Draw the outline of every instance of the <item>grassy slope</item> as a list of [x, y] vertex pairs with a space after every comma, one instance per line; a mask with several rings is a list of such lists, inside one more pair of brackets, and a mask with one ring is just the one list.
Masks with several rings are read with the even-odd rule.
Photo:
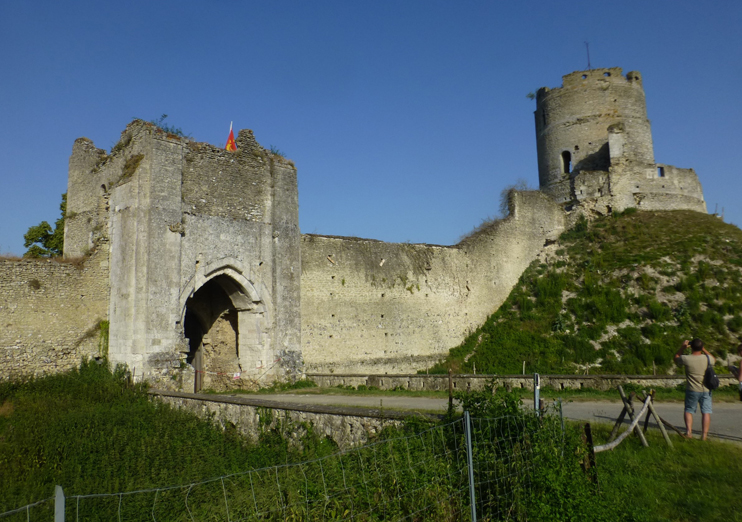
[[655, 365], [658, 373], [673, 372], [672, 356], [684, 338], [701, 337], [712, 352], [723, 359], [742, 339], [742, 230], [712, 216], [689, 211], [655, 212], [637, 212], [633, 210], [587, 223], [583, 221], [562, 236], [545, 263], [534, 262], [522, 276], [506, 302], [442, 362], [432, 370], [444, 373], [450, 367], [457, 372], [470, 372], [475, 365], [479, 373], [521, 373], [524, 360], [528, 372], [555, 373], [582, 373], [588, 365], [590, 373], [651, 374]]

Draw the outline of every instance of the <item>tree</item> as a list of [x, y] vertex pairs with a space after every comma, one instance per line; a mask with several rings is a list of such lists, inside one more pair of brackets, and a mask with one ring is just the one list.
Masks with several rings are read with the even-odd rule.
[[66, 213], [67, 195], [65, 192], [62, 196], [62, 201], [60, 205], [61, 217], [57, 219], [53, 231], [51, 226], [47, 221], [43, 221], [38, 225], [30, 227], [24, 237], [24, 247], [29, 248], [23, 257], [36, 258], [53, 257], [63, 255], [64, 239], [64, 225]]

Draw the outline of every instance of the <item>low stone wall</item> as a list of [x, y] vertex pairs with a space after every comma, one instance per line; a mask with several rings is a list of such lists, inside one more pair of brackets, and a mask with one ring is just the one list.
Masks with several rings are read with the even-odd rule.
[[250, 440], [256, 443], [261, 431], [275, 427], [282, 421], [288, 421], [296, 427], [290, 431], [293, 439], [299, 439], [303, 432], [302, 425], [311, 424], [316, 434], [333, 439], [342, 450], [364, 443], [387, 426], [399, 426], [406, 417], [415, 417], [428, 419], [432, 422], [440, 420], [441, 416], [414, 412], [387, 411], [378, 409], [328, 406], [304, 405], [264, 400], [254, 397], [215, 396], [159, 390], [151, 390], [149, 395], [154, 399], [194, 413], [204, 418], [211, 419], [224, 428], [230, 425]]
[[[411, 374], [407, 375], [397, 374], [372, 375], [350, 374], [317, 374], [309, 373], [305, 376], [321, 387], [351, 386], [356, 388], [360, 385], [386, 390], [400, 389], [409, 390], [442, 391], [448, 390], [448, 375], [442, 374], [431, 375]], [[541, 375], [541, 387], [549, 386], [555, 389], [577, 389], [588, 388], [602, 390], [614, 389], [619, 385], [630, 383], [652, 388], [672, 387], [685, 383], [685, 376], [679, 375]], [[519, 388], [533, 390], [533, 375], [481, 375], [457, 374], [452, 376], [453, 391], [476, 391], [484, 389], [485, 385], [494, 380], [496, 387], [504, 387], [508, 389]], [[737, 383], [732, 376], [719, 376], [722, 386]]]

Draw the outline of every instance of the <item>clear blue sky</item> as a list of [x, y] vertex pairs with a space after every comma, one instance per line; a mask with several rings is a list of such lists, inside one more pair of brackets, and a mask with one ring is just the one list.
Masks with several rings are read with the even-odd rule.
[[385, 240], [452, 244], [484, 218], [497, 214], [501, 189], [521, 179], [538, 184], [533, 112], [536, 104], [525, 96], [543, 86], [558, 87], [564, 74], [587, 68], [584, 42], [589, 40], [592, 67], [619, 67], [642, 72], [658, 162], [697, 169], [710, 212], [724, 207], [727, 220], [742, 226], [742, 209], [738, 203], [742, 157], [742, 107], [738, 91], [742, 82], [742, 2], [656, 1], [513, 2], [483, 1], [191, 1], [66, 2], [45, 1], [0, 3], [0, 253], [23, 253], [23, 235], [29, 226], [57, 219], [60, 195], [66, 191], [68, 161], [74, 139], [87, 136], [100, 148], [111, 149], [131, 118], [156, 119], [162, 114], [197, 140], [223, 146], [232, 120], [236, 129], [251, 128], [263, 147], [276, 146], [298, 165], [301, 232], [368, 237]]

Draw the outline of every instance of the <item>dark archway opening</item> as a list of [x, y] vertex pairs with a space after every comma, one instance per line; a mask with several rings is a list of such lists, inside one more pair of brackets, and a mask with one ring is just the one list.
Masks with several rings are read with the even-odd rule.
[[184, 333], [186, 338], [188, 339], [189, 349], [186, 360], [187, 364], [192, 364], [196, 353], [201, 345], [204, 334], [204, 329], [197, 315], [192, 310], [188, 309], [186, 311], [184, 326]]
[[240, 372], [238, 343], [239, 339], [238, 322], [238, 314], [230, 296], [236, 286], [233, 280], [227, 276], [220, 275], [204, 284], [187, 300], [184, 322], [184, 333], [189, 345], [186, 362], [194, 367], [196, 374], [193, 391], [198, 392], [204, 387], [216, 389], [228, 388], [232, 376]]

